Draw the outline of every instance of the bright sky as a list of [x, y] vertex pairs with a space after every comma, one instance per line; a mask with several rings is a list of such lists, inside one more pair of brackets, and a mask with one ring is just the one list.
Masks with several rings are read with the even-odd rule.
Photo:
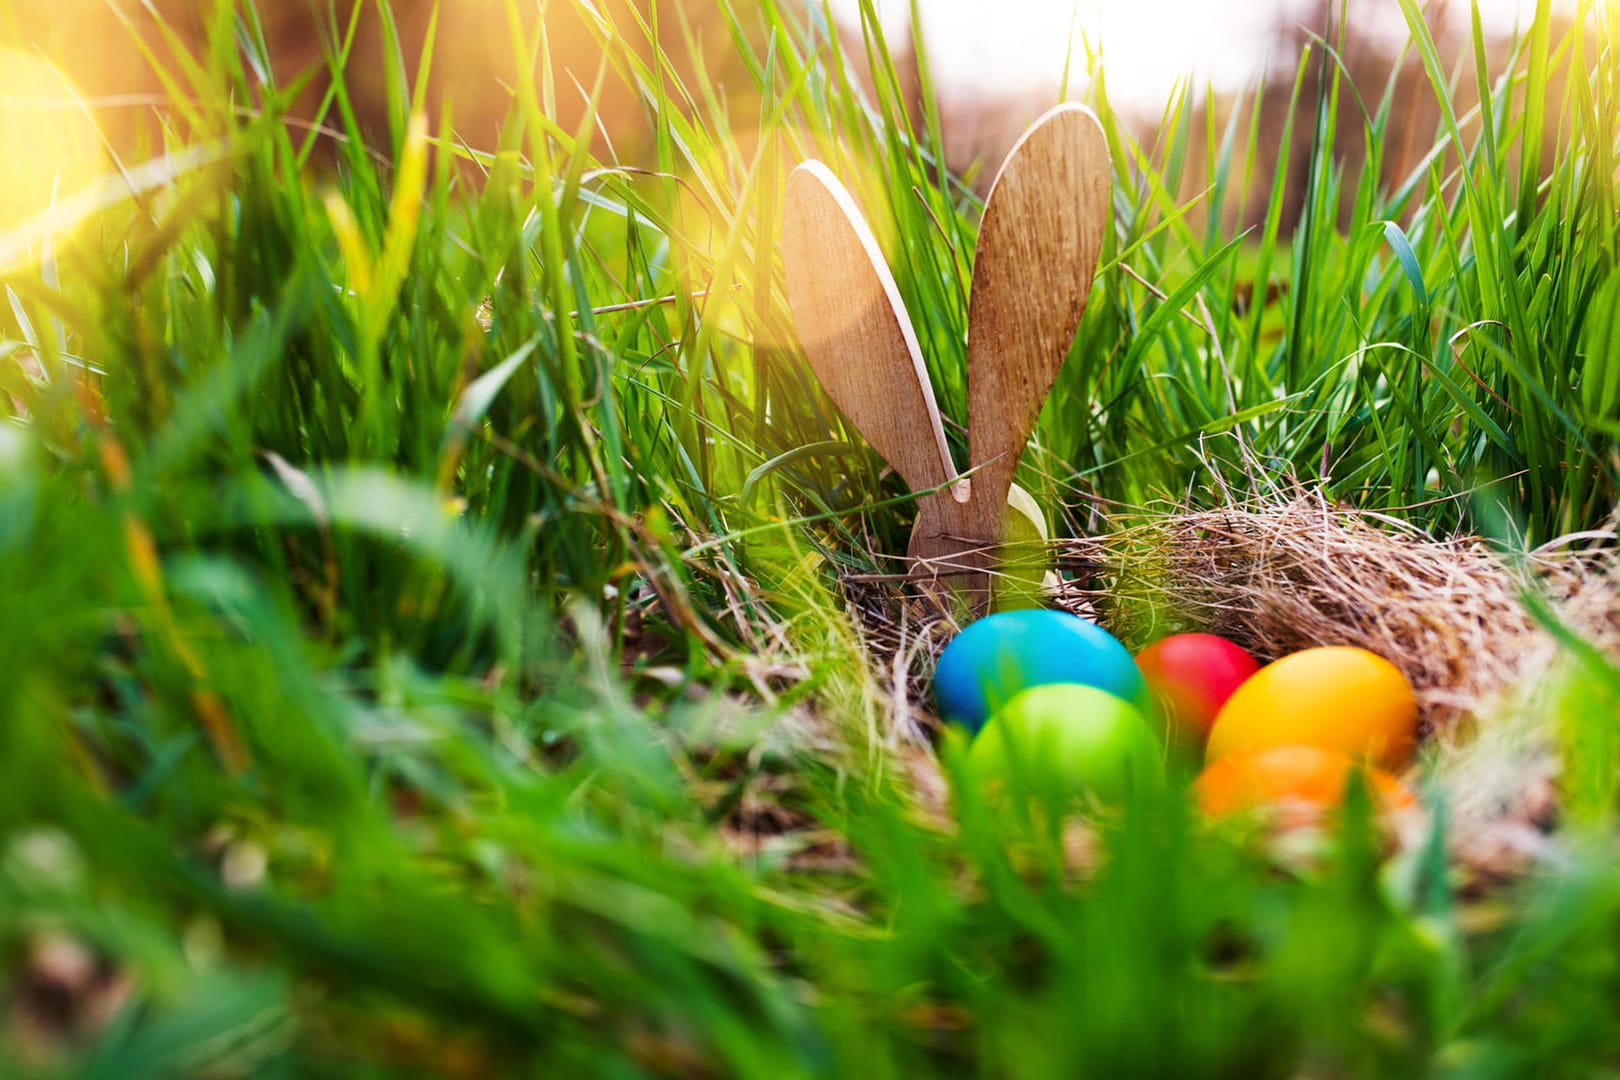
[[[994, 0], [917, 0], [937, 78], [952, 93], [1012, 92], [1055, 82], [1061, 75], [1072, 26], [1076, 29], [1076, 57], [1082, 57], [1079, 35], [1102, 48], [1111, 96], [1117, 103], [1158, 110], [1177, 78], [1192, 73], [1199, 87], [1208, 81], [1225, 90], [1240, 86], [1260, 72], [1271, 25], [1280, 12], [1318, 7], [1320, 0]], [[1395, 0], [1351, 0], [1351, 16], [1404, 38], [1405, 30]], [[1535, 0], [1478, 0], [1486, 26], [1510, 29], [1516, 20], [1528, 24]], [[908, 27], [909, 0], [873, 0], [894, 35]], [[835, 18], [858, 21], [858, 0], [831, 0]], [[1454, 0], [1447, 15], [1466, 21], [1468, 0]], [[1569, 6], [1568, 0], [1555, 0], [1555, 7]]]

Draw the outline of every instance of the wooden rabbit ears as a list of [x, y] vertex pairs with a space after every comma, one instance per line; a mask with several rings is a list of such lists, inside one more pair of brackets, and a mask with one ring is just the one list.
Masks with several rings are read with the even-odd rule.
[[807, 359], [827, 392], [850, 422], [920, 496], [909, 550], [913, 575], [942, 607], [956, 592], [978, 613], [988, 605], [1008, 493], [1020, 457], [1076, 333], [1092, 283], [1110, 212], [1110, 169], [1104, 133], [1092, 111], [1078, 105], [1060, 105], [1040, 117], [1017, 142], [994, 181], [981, 224], [972, 277], [967, 345], [970, 478], [958, 478], [916, 336], [877, 243], [851, 196], [825, 166], [813, 160], [801, 164], [789, 179], [782, 237], [788, 304]]

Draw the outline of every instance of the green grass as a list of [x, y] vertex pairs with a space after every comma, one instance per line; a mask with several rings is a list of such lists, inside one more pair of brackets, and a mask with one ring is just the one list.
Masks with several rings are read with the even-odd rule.
[[[671, 55], [631, 48], [675, 22], [602, 26], [603, 77], [639, 88], [653, 132], [643, 169], [594, 158], [587, 134], [553, 122], [560, 82], [539, 42], [498, 152], [473, 154], [422, 120], [422, 90], [390, 63], [391, 142], [374, 158], [341, 90], [326, 100], [337, 149], [277, 118], [299, 88], [269, 86], [254, 9], [220, 5], [204, 54], [191, 63], [154, 46], [177, 106], [162, 177], [5, 278], [0, 415], [0, 1000], [9, 1018], [37, 996], [25, 958], [42, 935], [70, 935], [136, 979], [127, 1007], [47, 1061], [14, 1022], [0, 1034], [6, 1076], [813, 1075], [1606, 1075], [1620, 1067], [1620, 871], [1614, 858], [1613, 668], [1572, 640], [1577, 682], [1547, 717], [1585, 760], [1565, 865], [1461, 906], [1444, 856], [1444, 807], [1425, 845], [1387, 862], [1358, 812], [1313, 860], [1280, 866], [1252, 836], [1206, 828], [1172, 791], [1101, 822], [1099, 854], [1083, 875], [1040, 808], [1008, 820], [968, 801], [948, 827], [921, 810], [832, 576], [886, 568], [867, 546], [902, 551], [910, 510], [899, 486], [844, 430], [792, 346], [773, 248], [785, 170], [813, 152], [849, 179], [885, 240], [947, 416], [964, 420], [963, 332], [977, 201], [939, 173], [939, 117], [906, 138], [879, 44], [876, 110], [867, 112], [817, 22], [768, 2], [726, 6], [743, 85], [718, 86]], [[1087, 527], [1091, 502], [1213, 501], [1305, 481], [1352, 505], [1403, 511], [1435, 529], [1499, 527], [1527, 545], [1602, 524], [1616, 502], [1620, 70], [1609, 38], [1549, 34], [1547, 5], [1510, 60], [1464, 95], [1413, 5], [1402, 1], [1444, 122], [1418, 169], [1391, 188], [1340, 165], [1347, 147], [1378, 161], [1397, 100], [1306, 59], [1287, 115], [1314, 133], [1302, 220], [1285, 230], [1282, 183], [1259, 173], [1251, 98], [1198, 126], [1190, 95], [1171, 101], [1159, 139], [1139, 143], [1095, 89], [1115, 160], [1116, 226], [1083, 328], [1023, 465], [1025, 485]], [[1270, 210], [1261, 229], [1234, 234], [1222, 211], [1259, 187]], [[341, 68], [348, 11], [335, 18], [330, 64]], [[1182, 197], [1199, 157], [1209, 190]]]

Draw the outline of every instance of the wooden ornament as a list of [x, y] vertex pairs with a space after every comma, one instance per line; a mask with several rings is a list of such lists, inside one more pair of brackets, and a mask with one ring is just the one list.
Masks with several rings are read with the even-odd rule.
[[989, 195], [979, 233], [970, 294], [968, 339], [968, 410], [973, 503], [979, 510], [976, 532], [992, 536], [1021, 455], [1074, 339], [1090, 293], [1109, 217], [1110, 169], [1104, 133], [1092, 112], [1070, 104], [1050, 111], [1023, 135], [1000, 170]]
[[1109, 160], [1101, 127], [1089, 109], [1066, 103], [1047, 112], [1026, 131], [1000, 169], [987, 200], [973, 271], [967, 344], [970, 478], [955, 471], [915, 332], [877, 243], [851, 196], [823, 164], [807, 160], [790, 176], [781, 237], [789, 307], [806, 358], [835, 405], [920, 497], [907, 555], [924, 597], [941, 609], [963, 601], [975, 615], [988, 608], [1016, 465], [1073, 340], [1092, 284], [1109, 214]]
[[789, 308], [805, 355], [827, 394], [868, 442], [891, 464], [914, 492], [952, 484], [956, 479], [935, 398], [913, 328], [878, 244], [847, 190], [820, 161], [806, 161], [789, 178], [782, 242]]

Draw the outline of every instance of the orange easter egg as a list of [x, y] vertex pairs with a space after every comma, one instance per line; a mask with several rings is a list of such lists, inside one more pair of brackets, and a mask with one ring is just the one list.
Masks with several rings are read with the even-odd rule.
[[[1315, 811], [1339, 807], [1356, 763], [1347, 754], [1310, 746], [1294, 745], [1231, 753], [1209, 764], [1193, 786], [1200, 806], [1207, 814], [1222, 816], [1269, 804], [1296, 803]], [[1385, 770], [1368, 766], [1365, 773], [1371, 793], [1384, 813], [1414, 806], [1415, 798]]]

